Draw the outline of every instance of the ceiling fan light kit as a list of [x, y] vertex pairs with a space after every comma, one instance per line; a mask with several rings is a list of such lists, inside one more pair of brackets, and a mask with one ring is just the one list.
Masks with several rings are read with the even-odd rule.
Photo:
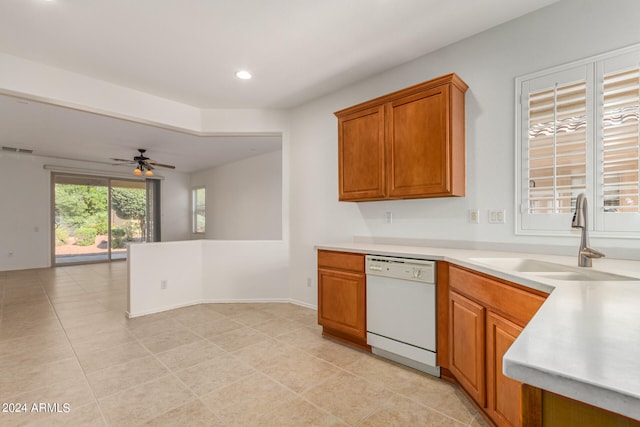
[[143, 176], [151, 177], [154, 175], [151, 169], [146, 169], [145, 165], [139, 164], [133, 171], [133, 175], [138, 176]]

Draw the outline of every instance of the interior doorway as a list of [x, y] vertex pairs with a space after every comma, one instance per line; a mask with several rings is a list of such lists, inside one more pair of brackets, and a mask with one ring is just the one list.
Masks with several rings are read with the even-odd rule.
[[157, 219], [150, 221], [150, 214], [154, 214], [154, 209], [148, 209], [149, 201], [149, 191], [159, 188], [158, 183], [146, 181], [121, 179], [70, 174], [52, 173], [53, 266], [86, 263], [105, 262], [127, 259], [127, 244], [159, 240], [159, 234], [153, 231], [158, 227]]

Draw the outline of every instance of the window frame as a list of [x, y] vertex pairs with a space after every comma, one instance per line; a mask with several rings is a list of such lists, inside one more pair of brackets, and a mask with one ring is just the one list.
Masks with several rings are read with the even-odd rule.
[[[206, 232], [206, 190], [205, 186], [200, 186], [196, 187], [193, 187], [191, 193], [191, 210], [192, 234], [197, 235], [204, 235]], [[198, 216], [200, 211], [198, 209], [198, 192], [201, 190], [205, 192], [205, 198], [204, 203], [202, 207], [204, 215], [203, 214], [204, 222], [201, 232], [198, 228]]]
[[[621, 214], [619, 221], [613, 221], [613, 227], [609, 218], [605, 224], [605, 215], [601, 193], [602, 145], [602, 116], [603, 98], [602, 87], [606, 64], [627, 64], [632, 63], [640, 69], [640, 43], [631, 46], [517, 77], [515, 81], [515, 215], [515, 235], [550, 236], [573, 236], [570, 225], [572, 214], [529, 214], [528, 209], [528, 192], [529, 180], [526, 174], [528, 157], [528, 94], [534, 92], [523, 90], [532, 82], [569, 73], [576, 69], [583, 69], [586, 75], [587, 87], [587, 98], [586, 183], [590, 222], [589, 226], [592, 237], [621, 238], [640, 238], [640, 213], [634, 214], [631, 222], [628, 214]], [[549, 221], [547, 229], [536, 228], [535, 222], [528, 221], [534, 215], [544, 215]], [[621, 70], [632, 67], [628, 65], [617, 67], [613, 65], [612, 70]], [[627, 215], [623, 220], [622, 215]]]

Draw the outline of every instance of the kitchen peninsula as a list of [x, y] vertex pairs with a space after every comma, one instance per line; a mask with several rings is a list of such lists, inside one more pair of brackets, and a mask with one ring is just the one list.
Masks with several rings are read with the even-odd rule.
[[[317, 250], [368, 254], [440, 261], [550, 295], [506, 353], [503, 360], [504, 374], [525, 384], [624, 416], [634, 420], [640, 420], [640, 327], [637, 320], [640, 303], [640, 262], [611, 259], [596, 260], [592, 269], [578, 269], [576, 257], [493, 251], [367, 243], [319, 244]], [[582, 275], [570, 280], [563, 280], [562, 276], [518, 271], [500, 260], [521, 260], [551, 264], [577, 270]], [[591, 273], [596, 280], [590, 280]], [[608, 277], [616, 280], [602, 280]]]

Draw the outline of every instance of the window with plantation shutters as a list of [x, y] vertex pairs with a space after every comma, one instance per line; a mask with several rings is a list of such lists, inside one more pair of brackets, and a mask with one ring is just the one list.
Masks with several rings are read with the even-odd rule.
[[638, 172], [640, 152], [639, 148], [640, 132], [639, 124], [640, 102], [640, 54], [631, 54], [601, 62], [598, 68], [602, 75], [601, 126], [601, 138], [600, 157], [598, 162], [600, 181], [598, 198], [602, 207], [602, 214], [598, 218], [597, 226], [606, 231], [625, 233], [638, 230], [638, 217], [640, 217], [639, 200], [640, 185]]
[[529, 213], [571, 213], [571, 201], [581, 192], [586, 190], [586, 81], [580, 81], [561, 85], [557, 83], [553, 87], [529, 95], [528, 152], [527, 170], [529, 187], [528, 191]]
[[518, 164], [517, 175], [518, 232], [525, 234], [568, 234], [577, 195], [583, 192], [588, 196], [592, 230], [595, 235], [627, 237], [640, 234], [639, 182], [640, 136], [640, 48], [633, 47], [516, 79], [518, 108], [516, 114]]

